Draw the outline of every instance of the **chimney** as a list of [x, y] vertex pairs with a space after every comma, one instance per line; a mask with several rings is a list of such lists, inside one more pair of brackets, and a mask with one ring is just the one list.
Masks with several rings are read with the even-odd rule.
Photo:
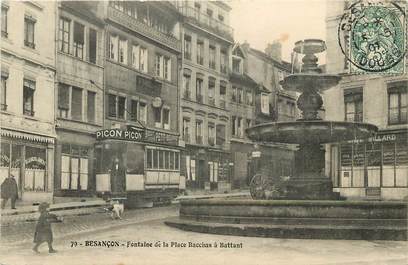
[[280, 62], [282, 61], [282, 45], [280, 41], [276, 40], [271, 43], [273, 44], [268, 43], [266, 49], [265, 48], [265, 53], [270, 57]]

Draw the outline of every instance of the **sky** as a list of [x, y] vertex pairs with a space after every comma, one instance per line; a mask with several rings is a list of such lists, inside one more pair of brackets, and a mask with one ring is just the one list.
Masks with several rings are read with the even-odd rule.
[[268, 43], [271, 43], [278, 38], [282, 41], [282, 55], [283, 59], [290, 62], [291, 54], [295, 41], [311, 38], [325, 39], [325, 20], [326, 4], [324, 0], [232, 0], [228, 2], [232, 9], [230, 13], [230, 23], [234, 30], [234, 37], [236, 42], [242, 43], [246, 40], [253, 48], [264, 51]]

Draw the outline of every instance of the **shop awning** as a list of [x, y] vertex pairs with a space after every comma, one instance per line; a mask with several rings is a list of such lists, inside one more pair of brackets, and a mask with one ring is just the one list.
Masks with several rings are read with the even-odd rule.
[[4, 137], [8, 137], [12, 138], [25, 140], [37, 142], [42, 143], [49, 143], [53, 144], [54, 142], [54, 138], [50, 137], [33, 134], [15, 131], [2, 128], [0, 131], [1, 131], [1, 136]]

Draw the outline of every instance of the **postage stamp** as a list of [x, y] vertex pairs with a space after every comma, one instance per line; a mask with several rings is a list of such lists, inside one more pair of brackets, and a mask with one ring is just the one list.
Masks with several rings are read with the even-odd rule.
[[407, 50], [406, 35], [407, 30], [406, 25], [405, 9], [397, 4], [392, 2], [364, 1], [358, 1], [347, 8], [340, 20], [338, 28], [338, 39], [340, 47], [344, 55], [347, 59], [350, 73], [372, 73], [395, 74], [400, 74], [405, 72], [405, 59]]

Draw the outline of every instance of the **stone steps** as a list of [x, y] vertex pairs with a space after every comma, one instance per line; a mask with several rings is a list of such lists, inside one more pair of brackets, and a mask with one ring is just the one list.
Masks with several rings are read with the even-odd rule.
[[308, 239], [337, 239], [360, 240], [382, 240], [407, 241], [407, 226], [382, 226], [378, 225], [374, 226], [354, 225], [297, 225], [292, 225], [252, 224], [232, 224], [211, 222], [195, 221], [177, 218], [173, 218], [165, 221], [166, 225], [187, 231], [215, 234], [242, 236], [262, 237], [285, 238]]

